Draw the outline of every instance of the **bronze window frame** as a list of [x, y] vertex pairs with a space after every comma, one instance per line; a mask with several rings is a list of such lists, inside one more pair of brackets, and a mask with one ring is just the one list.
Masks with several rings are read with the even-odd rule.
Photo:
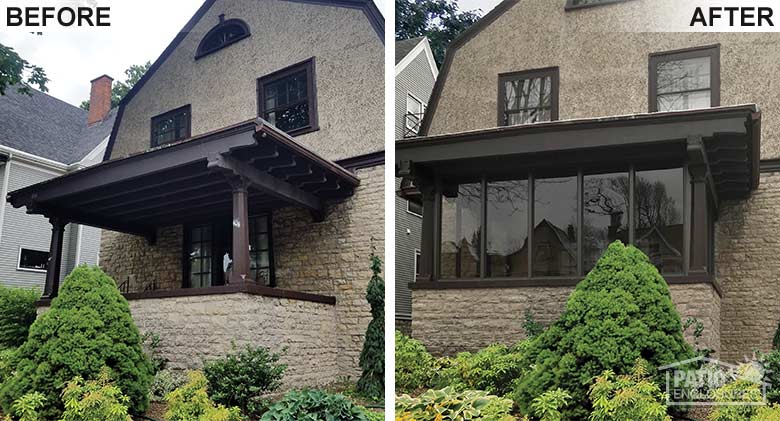
[[312, 132], [319, 130], [318, 121], [316, 84], [316, 69], [315, 58], [312, 57], [303, 61], [294, 64], [269, 74], [259, 77], [257, 81], [258, 116], [264, 119], [267, 111], [265, 105], [266, 85], [276, 82], [304, 71], [306, 72], [307, 84], [307, 95], [309, 124], [286, 132], [289, 136], [295, 136]]
[[[192, 118], [191, 105], [189, 104], [183, 106], [166, 112], [152, 117], [150, 123], [150, 147], [153, 148], [163, 145], [177, 142], [191, 137], [191, 122]], [[166, 142], [160, 142], [157, 138], [159, 135], [156, 130], [156, 126], [159, 122], [176, 116], [183, 113], [186, 113], [186, 126], [183, 131], [183, 136]]]
[[[219, 16], [220, 22], [215, 26], [209, 30], [201, 40], [196, 51], [195, 60], [199, 60], [201, 58], [216, 52], [240, 41], [252, 35], [251, 34], [249, 27], [243, 20], [235, 18], [226, 20], [224, 20], [224, 14]], [[212, 37], [217, 36], [229, 26], [233, 26], [241, 28], [243, 34], [231, 40], [210, 48], [206, 48], [206, 44]]]
[[[550, 111], [550, 121], [555, 121], [559, 119], [559, 96], [560, 74], [559, 67], [552, 67], [537, 69], [525, 70], [499, 74], [497, 88], [497, 127], [507, 127], [504, 123], [505, 108], [506, 106], [504, 92], [504, 84], [509, 81], [550, 77], [551, 81], [550, 96], [551, 96]], [[527, 123], [531, 125], [536, 123]]]
[[721, 105], [721, 79], [720, 44], [711, 45], [654, 53], [649, 54], [648, 65], [648, 108], [649, 112], [658, 112], [657, 99], [658, 93], [657, 91], [658, 65], [665, 62], [692, 59], [706, 57], [710, 57], [710, 107], [717, 107]]

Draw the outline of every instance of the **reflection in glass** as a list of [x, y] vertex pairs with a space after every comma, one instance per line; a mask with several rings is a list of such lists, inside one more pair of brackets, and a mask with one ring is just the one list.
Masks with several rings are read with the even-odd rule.
[[711, 107], [711, 84], [710, 56], [690, 59], [668, 61], [657, 64], [657, 111], [671, 111], [704, 108]]
[[267, 215], [250, 218], [249, 230], [250, 244], [250, 279], [255, 280], [259, 285], [271, 286], [270, 271], [270, 250], [268, 238], [269, 234], [269, 223]]
[[211, 286], [211, 250], [212, 246], [211, 233], [211, 226], [206, 225], [202, 226], [193, 227], [190, 232], [190, 241], [188, 253], [190, 262], [189, 278], [189, 286], [195, 288]]
[[552, 80], [550, 76], [519, 79], [504, 82], [504, 125], [513, 125], [551, 121], [552, 100], [551, 91]]
[[583, 268], [586, 273], [592, 269], [609, 244], [616, 240], [621, 240], [624, 244], [628, 244], [628, 218], [629, 184], [628, 173], [612, 173], [614, 174], [585, 175], [583, 180], [584, 186], [583, 196], [584, 202], [583, 225]]
[[635, 202], [635, 240], [637, 247], [649, 256], [650, 260], [658, 269], [662, 273], [682, 273], [683, 227], [683, 168], [662, 170], [644, 171], [636, 171]]
[[487, 192], [487, 242], [488, 276], [497, 277], [528, 277], [528, 255], [527, 242], [528, 220], [528, 180], [513, 180], [488, 183]]
[[480, 242], [481, 230], [480, 225], [481, 211], [481, 183], [476, 183], [458, 185], [455, 197], [450, 197], [446, 194], [442, 197], [441, 222], [441, 260], [440, 264], [441, 278], [445, 279], [462, 278], [475, 278], [479, 276], [480, 270]]
[[533, 247], [533, 276], [556, 276], [575, 275], [577, 271], [577, 240], [576, 235], [577, 207], [577, 177], [560, 177], [535, 180], [534, 191], [534, 218]]

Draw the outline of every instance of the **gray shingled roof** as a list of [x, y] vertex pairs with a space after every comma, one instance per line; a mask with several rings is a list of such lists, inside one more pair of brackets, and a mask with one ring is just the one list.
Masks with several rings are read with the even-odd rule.
[[418, 44], [422, 41], [424, 37], [418, 37], [405, 40], [397, 41], [395, 45], [395, 64], [397, 64]]
[[0, 96], [0, 145], [2, 145], [66, 164], [72, 164], [82, 159], [110, 134], [116, 114], [116, 110], [112, 110], [103, 122], [87, 127], [87, 112], [79, 108], [32, 88], [32, 96], [18, 93], [14, 87], [9, 87], [4, 95]]

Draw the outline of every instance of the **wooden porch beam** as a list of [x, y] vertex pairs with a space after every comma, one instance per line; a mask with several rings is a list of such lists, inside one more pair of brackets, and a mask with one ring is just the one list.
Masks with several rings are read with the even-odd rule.
[[50, 243], [49, 256], [47, 265], [44, 289], [42, 298], [53, 298], [58, 295], [59, 285], [59, 280], [61, 272], [62, 254], [64, 235], [64, 229], [67, 224], [66, 220], [60, 217], [52, 217], [48, 219], [52, 227], [52, 231]]

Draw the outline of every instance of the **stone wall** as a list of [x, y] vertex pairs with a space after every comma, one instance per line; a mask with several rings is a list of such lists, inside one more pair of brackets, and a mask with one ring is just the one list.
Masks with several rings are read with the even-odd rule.
[[[129, 300], [133, 318], [141, 333], [155, 333], [161, 337], [159, 355], [169, 361], [169, 369], [200, 369], [204, 360], [221, 357], [231, 351], [231, 342], [241, 347], [245, 344], [268, 347], [275, 353], [287, 348], [281, 361], [289, 366], [282, 381], [285, 389], [327, 384], [333, 382], [340, 373], [337, 366], [338, 344], [335, 335], [322, 334], [336, 330], [335, 306], [331, 305], [305, 301], [237, 293], [233, 294]], [[41, 307], [38, 314], [46, 309]]]
[[[475, 351], [493, 343], [511, 344], [525, 338], [522, 325], [526, 311], [530, 311], [535, 320], [547, 326], [559, 318], [574, 287], [518, 287], [512, 288], [455, 289], [427, 290], [413, 290], [413, 312], [412, 329], [414, 337], [422, 341], [433, 355], [452, 355], [464, 351]], [[670, 285], [670, 293], [683, 321], [693, 316], [703, 323], [705, 328], [700, 346], [719, 350], [720, 298], [710, 284]], [[693, 344], [692, 328], [686, 331], [686, 339]]]
[[766, 351], [771, 348], [773, 336], [780, 320], [780, 260], [778, 253], [780, 246], [780, 173], [763, 173], [760, 179], [760, 185], [747, 201], [721, 203], [716, 229], [716, 261], [717, 277], [723, 289], [721, 341], [724, 352], [722, 357], [729, 361], [741, 361], [756, 349]]
[[148, 289], [173, 289], [182, 287], [182, 226], [162, 228], [158, 230], [156, 243], [152, 246], [142, 237], [105, 230], [102, 231], [100, 258], [100, 267], [120, 285], [127, 282], [128, 286], [127, 292], [138, 292]]

